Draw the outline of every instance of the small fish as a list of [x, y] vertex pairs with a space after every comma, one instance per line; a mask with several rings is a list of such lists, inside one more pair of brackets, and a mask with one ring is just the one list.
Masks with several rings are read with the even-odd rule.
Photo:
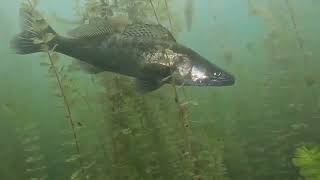
[[[120, 32], [114, 29], [106, 19], [97, 19], [81, 26], [71, 31], [70, 34], [73, 38], [64, 37], [56, 33], [46, 22], [38, 13], [31, 12], [26, 9], [22, 8], [20, 12], [23, 24], [23, 32], [17, 35], [11, 42], [11, 47], [15, 49], [18, 54], [28, 54], [42, 52], [46, 49], [53, 49], [55, 46], [55, 51], [77, 59], [88, 64], [96, 68], [96, 73], [107, 71], [125, 75], [136, 79], [136, 87], [139, 93], [143, 95], [155, 90], [166, 84], [173, 84], [184, 86], [230, 86], [234, 84], [235, 80], [234, 76], [223, 70], [209, 61], [193, 50], [177, 42], [171, 33], [164, 27], [160, 25], [136, 23], [129, 24]], [[45, 34], [51, 34], [45, 41], [34, 42], [35, 39], [40, 39]], [[34, 28], [38, 27], [38, 23], [41, 23], [41, 28]]]
[[185, 8], [184, 10], [184, 14], [187, 26], [187, 30], [190, 31], [192, 26], [193, 17], [194, 13], [194, 7], [193, 3], [194, 4], [193, 0], [186, 0]]

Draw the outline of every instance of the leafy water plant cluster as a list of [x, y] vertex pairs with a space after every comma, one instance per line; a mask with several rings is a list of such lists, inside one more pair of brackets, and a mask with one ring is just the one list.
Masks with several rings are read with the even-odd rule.
[[296, 156], [293, 160], [294, 165], [295, 165], [300, 168], [299, 169], [301, 175], [307, 179], [305, 180], [319, 180], [320, 178], [320, 152], [319, 148], [315, 147], [309, 147], [303, 146], [299, 148], [298, 148], [296, 152]]

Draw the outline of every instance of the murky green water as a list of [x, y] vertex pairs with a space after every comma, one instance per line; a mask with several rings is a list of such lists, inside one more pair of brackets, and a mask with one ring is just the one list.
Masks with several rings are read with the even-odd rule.
[[[16, 55], [9, 48], [10, 39], [16, 34], [20, 32], [18, 15], [20, 4], [18, 0], [3, 0], [0, 9], [0, 84], [0, 180], [33, 180], [38, 179], [61, 180], [189, 180], [296, 180], [301, 179], [320, 180], [320, 79], [319, 46], [320, 42], [318, 18], [320, 14], [320, 2], [315, 0], [236, 0], [232, 1], [212, 0], [194, 0], [191, 31], [187, 31], [184, 11], [186, 0], [168, 0], [169, 12], [175, 37], [179, 42], [192, 48], [211, 61], [235, 75], [236, 79], [236, 86], [215, 88], [209, 87], [178, 87], [176, 96], [173, 85], [167, 85], [145, 96], [141, 96], [136, 93], [132, 79], [112, 73], [105, 73], [94, 75], [69, 69], [74, 59], [66, 56], [54, 54], [54, 66], [48, 66], [49, 59], [47, 53], [40, 53], [29, 55]], [[103, 6], [121, 14], [129, 14], [132, 19], [151, 21], [156, 22], [149, 0], [118, 0], [118, 6], [114, 6], [116, 1], [110, 0], [110, 4], [104, 4], [100, 1], [86, 0], [86, 2], [74, 0], [40, 0], [36, 8], [61, 35], [78, 24], [86, 11], [88, 16], [98, 16]], [[152, 0], [161, 23], [169, 29], [168, 11], [163, 0]]]

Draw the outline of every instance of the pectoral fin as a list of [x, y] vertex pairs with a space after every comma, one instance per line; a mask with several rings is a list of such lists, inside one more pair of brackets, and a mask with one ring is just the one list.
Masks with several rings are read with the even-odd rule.
[[143, 95], [155, 90], [159, 88], [165, 83], [167, 82], [166, 78], [170, 77], [171, 71], [169, 67], [167, 66], [155, 63], [150, 63], [150, 64], [143, 65], [145, 66], [141, 69], [141, 73], [139, 77], [137, 78], [136, 83], [137, 91], [141, 94]]
[[136, 87], [137, 91], [139, 94], [144, 95], [161, 87], [162, 83], [160, 81], [152, 79], [136, 79]]

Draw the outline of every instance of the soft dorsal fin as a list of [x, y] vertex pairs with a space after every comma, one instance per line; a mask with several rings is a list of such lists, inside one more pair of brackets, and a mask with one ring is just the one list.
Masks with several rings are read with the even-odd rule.
[[161, 40], [168, 41], [172, 41], [176, 42], [175, 38], [173, 36], [168, 29], [161, 25], [147, 24], [142, 24], [136, 23], [138, 24], [132, 24], [128, 25], [124, 31], [123, 30], [122, 35], [127, 37], [142, 38], [147, 38]]
[[108, 20], [104, 19], [96, 18], [98, 19], [91, 20], [89, 24], [84, 24], [68, 32], [68, 36], [69, 35], [75, 38], [87, 38], [100, 36], [109, 35], [113, 33], [113, 29]]

